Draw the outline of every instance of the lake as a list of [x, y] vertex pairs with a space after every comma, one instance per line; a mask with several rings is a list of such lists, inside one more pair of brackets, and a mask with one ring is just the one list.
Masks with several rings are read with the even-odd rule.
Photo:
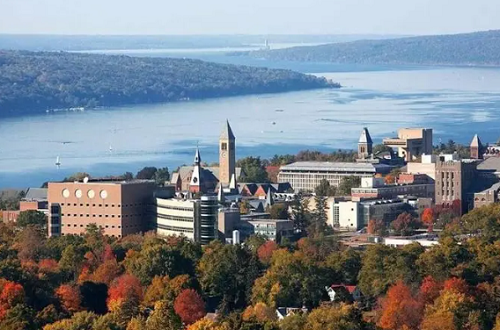
[[[199, 145], [203, 161], [210, 162], [217, 161], [217, 141], [223, 122], [228, 118], [237, 139], [237, 157], [250, 155], [269, 157], [275, 154], [294, 153], [304, 149], [315, 149], [326, 151], [342, 148], [355, 148], [362, 128], [367, 126], [376, 143], [380, 143], [382, 138], [395, 135], [398, 128], [413, 126], [430, 127], [434, 129], [434, 144], [450, 139], [467, 144], [477, 132], [484, 142], [496, 142], [500, 135], [498, 124], [500, 113], [500, 70], [495, 68], [425, 68], [390, 66], [335, 65], [323, 63], [287, 63], [226, 56], [222, 53], [184, 52], [170, 53], [139, 51], [131, 51], [134, 56], [167, 56], [192, 57], [220, 62], [286, 68], [318, 74], [342, 83], [343, 88], [265, 95], [249, 96], [169, 104], [151, 105], [55, 113], [15, 118], [0, 119], [0, 188], [39, 186], [45, 181], [59, 180], [75, 172], [84, 171], [94, 176], [122, 174], [126, 171], [136, 172], [144, 166], [167, 166], [172, 170], [181, 164], [192, 164], [195, 147]], [[54, 165], [58, 155], [62, 164], [59, 169]]]

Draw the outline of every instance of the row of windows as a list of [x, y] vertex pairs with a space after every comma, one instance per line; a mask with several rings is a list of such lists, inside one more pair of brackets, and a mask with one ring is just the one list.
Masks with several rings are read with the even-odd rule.
[[[72, 227], [88, 227], [91, 225], [89, 224], [85, 224], [87, 225], [81, 224], [61, 224], [61, 226]], [[110, 225], [105, 225], [105, 228], [109, 228], [109, 226]], [[111, 225], [110, 227], [113, 228], [115, 228], [115, 225]], [[116, 228], [121, 228], [122, 226], [116, 226]], [[102, 224], [101, 226], [100, 224], [99, 228], [103, 228]], [[123, 226], [125, 228], [128, 226]]]
[[159, 214], [156, 216], [160, 219], [170, 220], [177, 221], [188, 222], [192, 222], [194, 221], [193, 217], [184, 217], [169, 215]]
[[193, 229], [180, 227], [163, 225], [161, 224], [157, 224], [157, 229], [159, 229], [171, 231], [185, 233], [193, 233], [194, 230]]
[[188, 211], [193, 212], [193, 207], [185, 207], [169, 206], [157, 205], [158, 208], [172, 210], [184, 211]]
[[[73, 203], [62, 203], [59, 205], [64, 206], [78, 206], [82, 207], [87, 206], [85, 207], [90, 207], [91, 204], [85, 204], [79, 203], [81, 204]], [[130, 207], [145, 206], [149, 204], [146, 204], [139, 203], [137, 204], [129, 204], [119, 205], [121, 204], [116, 205], [116, 207]], [[92, 207], [96, 207], [96, 206], [101, 207], [105, 206], [103, 207], [115, 207], [115, 205], [115, 204], [92, 204]]]
[[[80, 233], [78, 234], [67, 234], [69, 235], [84, 236], [84, 233]], [[119, 235], [115, 236], [114, 234], [109, 236], [112, 237], [117, 237], [119, 238], [123, 236]], [[60, 234], [63, 236], [65, 236], [65, 233]]]
[[[70, 216], [77, 217], [96, 217], [103, 218], [101, 217], [109, 218], [107, 217], [115, 218], [115, 215], [111, 215], [105, 214], [106, 215], [98, 214], [100, 215], [92, 214], [93, 215], [87, 214], [72, 214], [61, 214], [61, 217], [72, 217]], [[123, 218], [136, 217], [141, 217], [146, 215], [144, 214], [133, 214], [131, 215], [123, 215]], [[117, 218], [122, 218], [122, 216], [120, 215], [116, 215]]]

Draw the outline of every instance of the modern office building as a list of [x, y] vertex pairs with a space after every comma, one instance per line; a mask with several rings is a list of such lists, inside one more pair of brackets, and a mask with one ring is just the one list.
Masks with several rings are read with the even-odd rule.
[[52, 182], [48, 184], [49, 226], [49, 236], [55, 236], [71, 234], [82, 235], [90, 224], [95, 224], [104, 230], [104, 234], [116, 237], [122, 237], [130, 234], [147, 231], [151, 228], [153, 197], [156, 186], [153, 181], [145, 180], [120, 181], [100, 180], [88, 180], [87, 178], [82, 181], [72, 182]]
[[324, 178], [333, 186], [338, 186], [343, 178], [349, 176], [368, 177], [372, 177], [378, 174], [386, 174], [390, 172], [393, 167], [385, 164], [360, 163], [344, 162], [295, 162], [281, 167], [278, 177], [278, 182], [289, 182], [293, 188], [295, 192], [313, 192]]
[[215, 239], [225, 240], [231, 237], [240, 220], [239, 208], [223, 207], [218, 203], [217, 196], [203, 196], [199, 199], [164, 198], [156, 197], [156, 230], [158, 235], [163, 236], [184, 236], [192, 240], [206, 245]]
[[387, 138], [383, 140], [383, 144], [389, 147], [398, 149], [398, 156], [404, 158], [407, 162], [411, 162], [418, 157], [424, 154], [430, 155], [433, 151], [433, 133], [432, 129], [416, 128], [405, 128], [398, 130], [398, 136], [393, 138]]

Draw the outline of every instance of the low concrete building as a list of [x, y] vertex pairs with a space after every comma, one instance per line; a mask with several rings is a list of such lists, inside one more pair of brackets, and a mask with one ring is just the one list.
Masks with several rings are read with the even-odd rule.
[[378, 174], [386, 174], [390, 172], [393, 167], [385, 164], [360, 163], [344, 162], [295, 162], [281, 167], [278, 177], [278, 181], [284, 183], [289, 181], [295, 192], [313, 192], [315, 188], [319, 185], [322, 180], [327, 180], [333, 186], [337, 187], [343, 178], [348, 176], [367, 177], [372, 177]]
[[382, 178], [362, 178], [361, 187], [351, 189], [351, 195], [353, 200], [368, 199], [393, 199], [409, 195], [424, 198], [434, 198], [435, 192], [435, 185], [426, 175], [402, 174], [403, 180], [397, 180], [401, 182], [414, 182], [411, 183], [385, 184]]
[[474, 194], [474, 208], [477, 208], [499, 202], [500, 182], [498, 182], [493, 185], [485, 190], [482, 191]]
[[239, 228], [241, 232], [242, 236], [246, 238], [254, 234], [259, 235], [265, 236], [267, 239], [272, 240], [279, 242], [283, 238], [289, 238], [293, 236], [293, 221], [289, 220], [273, 219], [261, 219], [255, 220], [241, 221]]

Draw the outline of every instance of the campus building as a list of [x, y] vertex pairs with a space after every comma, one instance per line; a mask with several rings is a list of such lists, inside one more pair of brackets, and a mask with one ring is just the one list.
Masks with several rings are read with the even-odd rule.
[[154, 181], [144, 180], [121, 181], [99, 180], [91, 180], [87, 178], [82, 181], [70, 182], [49, 182], [48, 187], [49, 218], [48, 223], [49, 236], [55, 236], [71, 234], [82, 235], [90, 224], [95, 224], [104, 230], [104, 234], [115, 237], [121, 237], [131, 234], [147, 231], [151, 228], [153, 197], [156, 186]]
[[416, 128], [405, 128], [398, 130], [398, 136], [393, 138], [387, 138], [382, 141], [384, 145], [398, 150], [398, 156], [404, 158], [408, 162], [410, 162], [424, 154], [432, 155], [433, 147], [432, 143], [433, 139], [433, 133], [432, 129]]
[[419, 174], [410, 174], [404, 173], [399, 175], [398, 180], [396, 184], [385, 184], [384, 179], [382, 178], [361, 178], [361, 187], [351, 189], [351, 195], [353, 199], [394, 199], [403, 196], [412, 196], [426, 198], [434, 198], [435, 192], [435, 184], [427, 175]]
[[360, 163], [346, 162], [295, 162], [281, 167], [278, 177], [278, 182], [282, 183], [289, 182], [295, 192], [313, 192], [323, 179], [327, 180], [332, 186], [338, 186], [343, 178], [348, 176], [367, 177], [372, 177], [378, 174], [386, 174], [390, 172], [393, 167], [385, 164]]

